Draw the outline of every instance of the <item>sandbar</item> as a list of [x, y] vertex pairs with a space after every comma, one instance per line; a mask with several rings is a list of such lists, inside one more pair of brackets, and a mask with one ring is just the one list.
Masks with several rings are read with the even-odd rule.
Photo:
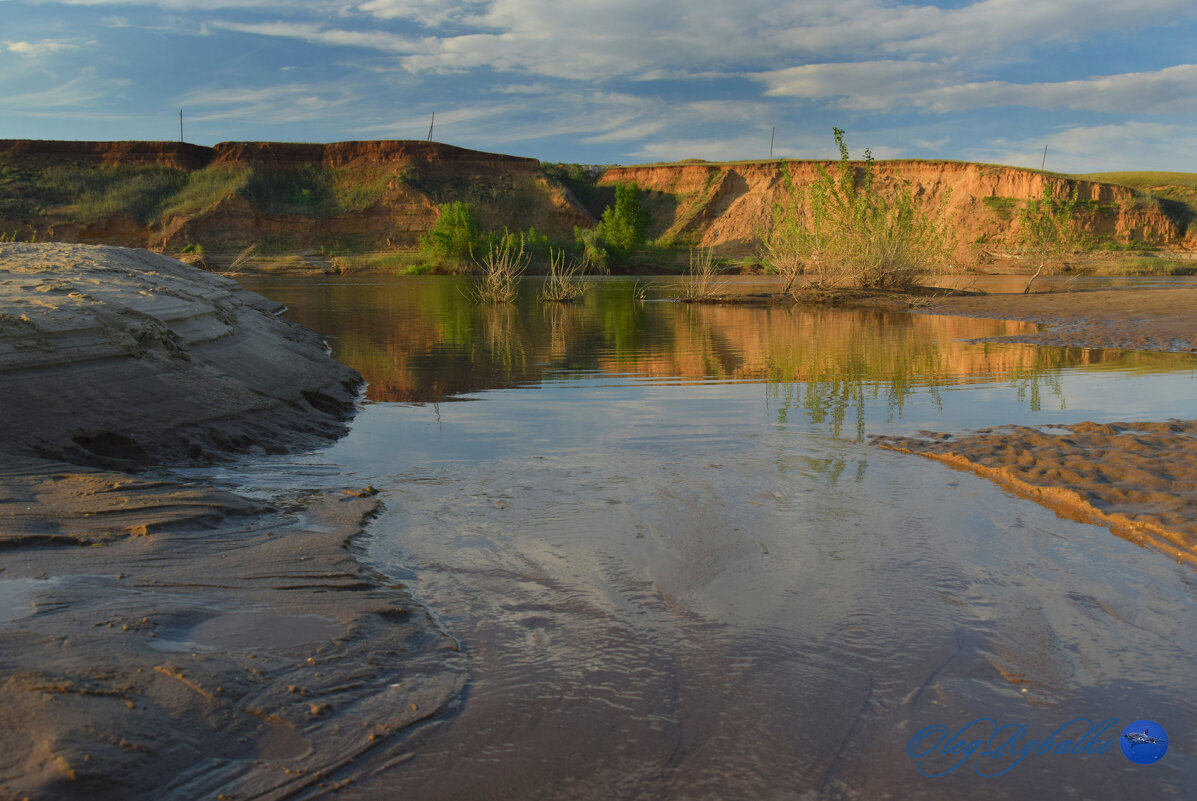
[[[1015, 492], [1050, 507], [1063, 517], [1105, 526], [1118, 535], [1157, 550], [1180, 562], [1197, 567], [1197, 420], [1167, 420], [1099, 424], [1089, 421], [1067, 426], [997, 426], [973, 432], [922, 432], [916, 437], [875, 437], [870, 441], [879, 447], [922, 455], [986, 477]], [[1057, 346], [1197, 353], [1197, 288], [1128, 289], [940, 298], [921, 312], [1033, 321], [1045, 325], [1041, 332], [994, 339]]]

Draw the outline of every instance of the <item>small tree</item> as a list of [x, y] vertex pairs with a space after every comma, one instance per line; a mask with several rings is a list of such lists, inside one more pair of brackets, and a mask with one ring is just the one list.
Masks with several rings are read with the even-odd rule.
[[1022, 250], [1035, 269], [1024, 287], [1024, 293], [1030, 293], [1034, 281], [1043, 275], [1052, 273], [1061, 265], [1066, 256], [1086, 247], [1087, 237], [1078, 228], [1076, 218], [1077, 194], [1075, 190], [1066, 200], [1055, 199], [1046, 183], [1040, 198], [1029, 200], [1019, 213], [1018, 239]]
[[471, 258], [472, 252], [479, 238], [479, 227], [468, 204], [463, 202], [454, 202], [439, 206], [440, 216], [425, 236], [421, 237], [420, 242], [424, 251], [434, 257], [458, 260], [463, 262]]
[[766, 265], [789, 278], [787, 291], [800, 271], [812, 275], [815, 284], [828, 288], [850, 285], [869, 288], [904, 289], [911, 287], [919, 274], [934, 270], [946, 262], [951, 239], [943, 203], [934, 215], [923, 211], [912, 183], [900, 181], [883, 193], [875, 182], [875, 164], [869, 149], [860, 165], [851, 163], [841, 128], [832, 129], [841, 156], [834, 174], [820, 166], [818, 178], [803, 191], [796, 189], [787, 171], [786, 177], [791, 203], [774, 207], [772, 225], [763, 240], [762, 257]]
[[617, 184], [614, 207], [608, 206], [604, 211], [597, 229], [599, 237], [614, 248], [626, 251], [642, 247], [646, 241], [651, 218], [643, 203], [642, 193], [635, 183], [625, 184]]

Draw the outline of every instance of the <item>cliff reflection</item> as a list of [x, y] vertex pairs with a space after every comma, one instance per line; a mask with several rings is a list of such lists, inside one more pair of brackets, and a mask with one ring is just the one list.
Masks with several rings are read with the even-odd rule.
[[762, 381], [780, 423], [795, 413], [838, 432], [848, 424], [863, 430], [863, 401], [880, 399], [897, 413], [910, 393], [978, 382], [1015, 381], [1034, 406], [1044, 393], [1061, 393], [1054, 376], [1064, 367], [1117, 360], [1121, 366], [1163, 357], [1119, 351], [1049, 348], [1020, 344], [971, 343], [964, 340], [1031, 332], [1036, 327], [1026, 323], [914, 314], [884, 310], [794, 307], [698, 306], [665, 301], [637, 301], [632, 280], [598, 280], [579, 305], [538, 304], [529, 285], [516, 305], [479, 305], [467, 299], [464, 280], [449, 278], [371, 279], [319, 283], [286, 283], [250, 285], [290, 306], [290, 316], [326, 335], [337, 358], [355, 367], [369, 380], [368, 399], [378, 402], [439, 403], [487, 389], [536, 385], [550, 381], [622, 377], [644, 382]]

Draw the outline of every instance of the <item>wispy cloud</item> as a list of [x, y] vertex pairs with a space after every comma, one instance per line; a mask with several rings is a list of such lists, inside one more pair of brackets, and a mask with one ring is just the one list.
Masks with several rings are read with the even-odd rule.
[[60, 40], [42, 40], [37, 42], [19, 41], [0, 41], [0, 49], [19, 55], [35, 57], [78, 47], [76, 43]]
[[116, 81], [104, 82], [100, 80], [96, 69], [89, 67], [70, 80], [47, 88], [19, 94], [0, 95], [0, 108], [34, 112], [50, 108], [79, 107], [95, 107], [104, 95], [122, 82]]
[[299, 39], [315, 44], [372, 49], [390, 53], [412, 53], [423, 48], [419, 40], [376, 30], [350, 30], [324, 27], [311, 23], [291, 22], [244, 23], [217, 20], [209, 23], [210, 27], [234, 32], [266, 36]]
[[1046, 162], [1048, 169], [1071, 173], [1080, 173], [1113, 170], [1158, 170], [1171, 171], [1189, 168], [1188, 164], [1178, 163], [1177, 154], [1197, 152], [1197, 132], [1189, 126], [1133, 121], [1125, 123], [1095, 126], [1072, 125], [1061, 128], [1040, 139], [1007, 140], [996, 138], [983, 147], [964, 152], [966, 158], [1037, 168], [1044, 155], [1044, 145], [1048, 147]]
[[1197, 112], [1197, 64], [1182, 64], [1155, 71], [1091, 77], [1083, 80], [1023, 84], [1003, 81], [968, 81], [962, 72], [946, 65], [912, 61], [883, 61], [836, 64], [817, 64], [763, 73], [753, 76], [768, 86], [767, 95], [829, 100], [838, 108], [862, 111], [891, 111], [911, 107], [940, 113], [1006, 106], [1022, 106], [1046, 109], [1066, 109], [1118, 113], [1169, 114]]
[[286, 84], [251, 88], [211, 88], [194, 91], [177, 98], [176, 106], [188, 109], [188, 116], [195, 121], [236, 120], [251, 123], [264, 120], [275, 122], [299, 122], [319, 119], [336, 109], [345, 107], [357, 100], [357, 95], [344, 85]]

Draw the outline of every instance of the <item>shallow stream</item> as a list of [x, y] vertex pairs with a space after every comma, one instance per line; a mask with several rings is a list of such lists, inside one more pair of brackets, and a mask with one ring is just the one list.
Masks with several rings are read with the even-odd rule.
[[[374, 484], [387, 507], [357, 546], [366, 563], [405, 585], [457, 641], [470, 678], [462, 704], [411, 735], [409, 758], [355, 784], [340, 798], [502, 799], [1039, 797], [1181, 799], [1197, 788], [1197, 575], [1096, 525], [1072, 522], [969, 473], [867, 444], [869, 435], [974, 429], [991, 425], [1192, 418], [1197, 366], [1193, 356], [968, 342], [1035, 329], [1030, 324], [879, 311], [688, 305], [666, 301], [668, 286], [602, 278], [576, 307], [540, 305], [531, 280], [515, 307], [480, 307], [452, 278], [247, 279], [246, 286], [289, 305], [290, 316], [325, 335], [335, 355], [367, 376], [368, 400], [345, 439], [316, 454], [256, 460], [220, 469], [218, 478], [242, 492], [277, 498], [317, 487]], [[1121, 721], [1090, 740], [1114, 742], [1106, 753], [973, 757], [939, 778], [961, 755], [909, 756], [908, 743], [927, 725], [960, 729], [986, 717], [961, 740], [984, 739], [997, 725], [1024, 725], [1020, 747], [1078, 718]], [[1171, 735], [1170, 752], [1155, 766], [1131, 764], [1116, 744], [1124, 725], [1144, 717], [1161, 723]], [[1078, 721], [1054, 739], [1078, 739], [1089, 727]]]

